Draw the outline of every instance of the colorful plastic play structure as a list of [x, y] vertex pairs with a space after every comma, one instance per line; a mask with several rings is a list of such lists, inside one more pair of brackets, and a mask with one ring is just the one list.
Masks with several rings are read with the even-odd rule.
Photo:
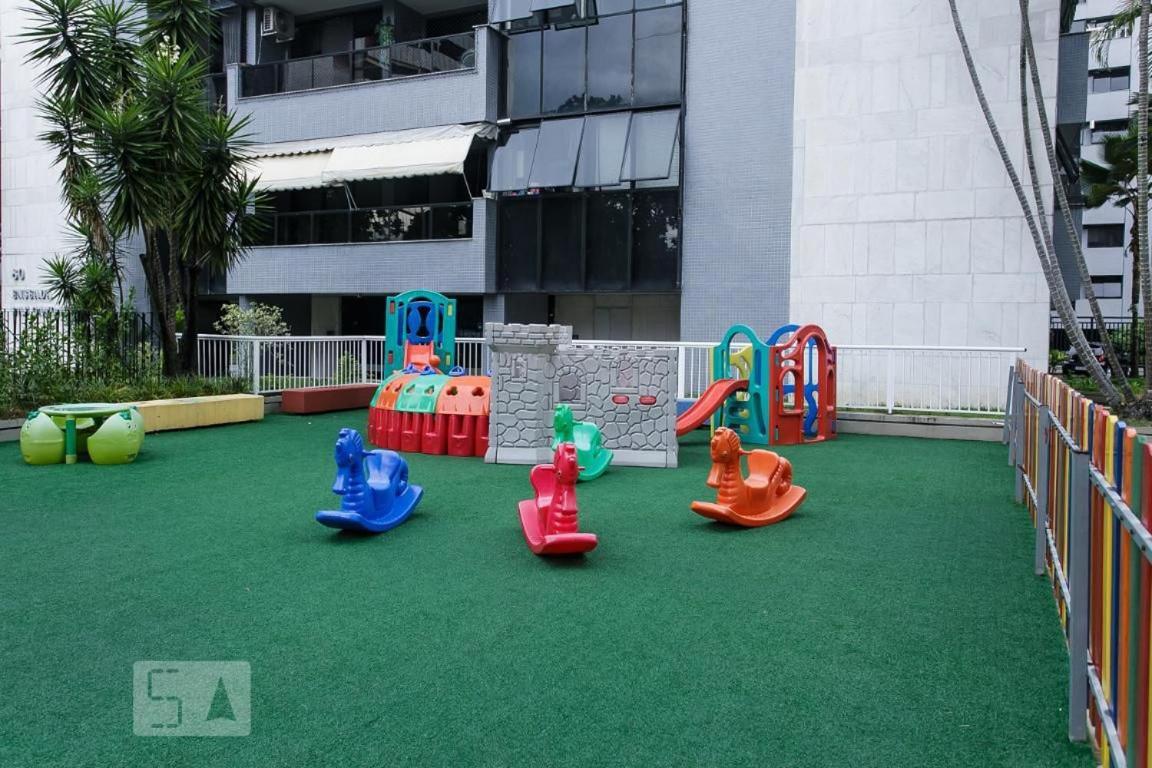
[[[712, 383], [693, 405], [681, 414], [677, 421], [677, 435], [682, 436], [711, 421], [713, 430], [725, 425], [737, 432], [744, 443], [755, 445], [784, 445], [827, 440], [835, 436], [836, 410], [836, 353], [821, 328], [815, 325], [786, 325], [779, 329], [764, 343], [751, 328], [735, 324], [713, 350], [711, 362]], [[746, 337], [748, 346], [735, 354], [731, 347], [738, 336]]]
[[596, 534], [579, 532], [579, 512], [576, 494], [576, 487], [579, 471], [576, 446], [571, 443], [561, 443], [556, 447], [552, 463], [535, 466], [529, 475], [535, 493], [534, 498], [521, 501], [518, 507], [523, 534], [529, 548], [534, 554], [542, 556], [575, 555], [589, 552], [598, 545]]
[[355, 429], [345, 428], [340, 430], [335, 449], [337, 472], [332, 491], [341, 497], [340, 511], [319, 511], [314, 518], [326, 527], [370, 533], [381, 533], [401, 525], [409, 519], [423, 495], [423, 488], [409, 484], [409, 469], [406, 461], [393, 451], [381, 450], [366, 451], [360, 434]]
[[[699, 515], [721, 522], [744, 527], [760, 527], [777, 523], [790, 517], [806, 498], [806, 490], [792, 483], [792, 467], [789, 461], [768, 450], [743, 450], [738, 433], [722, 426], [716, 430], [710, 444], [712, 467], [707, 479], [707, 485], [717, 489], [716, 502], [693, 501], [690, 508]], [[746, 477], [742, 473], [741, 459], [747, 457], [748, 473]]]
[[74, 464], [80, 456], [86, 455], [92, 463], [100, 465], [126, 464], [135, 460], [143, 444], [145, 435], [144, 420], [137, 407], [122, 404], [89, 403], [45, 406], [29, 414], [20, 432], [20, 449], [25, 462], [32, 465]]
[[488, 448], [491, 379], [486, 376], [470, 376], [454, 365], [455, 353], [456, 301], [432, 291], [411, 291], [387, 299], [386, 336], [383, 367], [384, 379], [371, 400], [368, 434], [371, 443], [384, 449], [452, 456], [484, 456]]
[[571, 407], [565, 403], [556, 407], [554, 418], [554, 438], [552, 447], [554, 451], [563, 443], [573, 443], [576, 449], [579, 466], [579, 481], [589, 481], [598, 478], [606, 471], [613, 459], [613, 452], [603, 447], [602, 435], [599, 428], [591, 422], [575, 422]]

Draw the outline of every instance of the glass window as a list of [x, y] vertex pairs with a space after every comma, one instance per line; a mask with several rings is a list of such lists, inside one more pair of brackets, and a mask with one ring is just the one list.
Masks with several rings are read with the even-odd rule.
[[510, 118], [537, 116], [540, 112], [541, 72], [541, 36], [538, 31], [513, 35], [509, 38], [507, 46], [507, 72], [506, 76], [507, 96], [507, 113]]
[[538, 282], [538, 241], [539, 233], [538, 220], [540, 207], [538, 198], [508, 198], [499, 201], [500, 281], [501, 290], [536, 290]]
[[1088, 248], [1098, 248], [1123, 247], [1125, 238], [1125, 226], [1121, 224], [1108, 224], [1106, 225], [1086, 225], [1084, 229]]
[[531, 0], [531, 9], [533, 12], [571, 6], [575, 4], [575, 0]]
[[682, 12], [678, 6], [635, 14], [635, 70], [634, 101], [637, 106], [679, 102], [681, 98]]
[[1095, 294], [1097, 298], [1123, 298], [1123, 276], [1119, 275], [1112, 275], [1110, 276], [1092, 276], [1092, 283]]
[[582, 213], [582, 198], [578, 196], [547, 197], [543, 201], [543, 244], [541, 289], [546, 290], [570, 291], [582, 289], [582, 248], [581, 235]]
[[585, 120], [581, 117], [568, 119], [547, 121], [542, 123], [534, 159], [529, 179], [529, 188], [548, 187], [572, 187], [577, 158], [579, 153]]
[[531, 17], [532, 13], [531, 8], [532, 0], [495, 0], [492, 9], [491, 23], [496, 23]]
[[615, 114], [589, 116], [586, 121], [574, 186], [583, 187], [611, 186], [620, 183], [620, 171], [626, 144], [630, 119], [630, 113], [617, 113]]
[[586, 280], [588, 290], [626, 290], [629, 282], [629, 237], [631, 202], [629, 193], [589, 194], [587, 205]]
[[637, 10], [650, 8], [654, 8], [681, 4], [681, 0], [635, 0], [635, 6]]
[[580, 27], [566, 29], [551, 29], [543, 32], [543, 80], [541, 112], [547, 114], [584, 111], [585, 29]]
[[505, 144], [496, 148], [494, 155], [489, 190], [494, 191], [521, 191], [527, 188], [529, 176], [535, 154], [539, 129], [531, 126], [509, 135]]
[[631, 11], [633, 8], [633, 0], [589, 0], [595, 3], [594, 10], [596, 14], [602, 16], [610, 14]]
[[633, 113], [621, 175], [622, 180], [634, 180], [666, 178], [670, 175], [671, 161], [679, 124], [679, 110], [664, 110], [653, 112]]
[[625, 107], [632, 103], [632, 63], [631, 59], [632, 15], [623, 15], [604, 19], [588, 27], [588, 67], [587, 110]]
[[654, 290], [675, 289], [678, 281], [678, 265], [680, 218], [678, 204], [678, 192], [674, 190], [655, 190], [633, 193], [633, 243], [632, 286], [633, 290]]
[[1092, 93], [1102, 93], [1130, 90], [1130, 67], [1120, 67], [1119, 68], [1103, 69], [1090, 72], [1090, 85]]

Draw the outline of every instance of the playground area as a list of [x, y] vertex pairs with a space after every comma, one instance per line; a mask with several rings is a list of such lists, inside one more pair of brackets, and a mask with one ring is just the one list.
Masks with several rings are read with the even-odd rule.
[[[759, 530], [720, 526], [689, 511], [688, 500], [710, 498], [708, 431], [683, 437], [675, 470], [619, 466], [579, 488], [581, 524], [597, 532], [604, 544], [584, 559], [535, 558], [523, 545], [516, 503], [532, 494], [525, 467], [443, 455], [406, 454], [413, 482], [425, 485], [425, 497], [407, 524], [378, 537], [355, 535], [316, 525], [315, 511], [332, 507], [333, 441], [341, 426], [367, 431], [368, 410], [303, 417], [271, 415], [264, 422], [152, 435], [136, 462], [111, 470], [85, 463], [27, 468], [16, 444], [0, 444], [2, 610], [0, 765], [605, 766], [1091, 766], [1090, 748], [1067, 739], [1067, 656], [1047, 580], [1031, 575], [1032, 530], [1027, 512], [1012, 502], [1012, 473], [998, 444], [843, 435], [818, 445], [782, 446], [809, 498], [786, 523]], [[145, 659], [245, 660], [252, 669], [252, 731], [247, 739], [135, 738], [132, 729], [132, 664]]]

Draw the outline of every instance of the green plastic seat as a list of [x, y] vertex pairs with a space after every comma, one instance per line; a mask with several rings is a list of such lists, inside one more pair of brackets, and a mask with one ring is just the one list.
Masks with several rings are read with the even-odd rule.
[[65, 434], [50, 417], [37, 411], [30, 412], [20, 432], [20, 447], [23, 458], [29, 465], [45, 465], [63, 463], [65, 453]]
[[104, 422], [87, 440], [87, 450], [89, 458], [94, 464], [103, 465], [125, 464], [133, 461], [138, 454], [143, 442], [143, 419], [135, 409], [127, 409], [107, 418]]
[[579, 477], [580, 481], [589, 481], [598, 478], [607, 470], [613, 459], [612, 451], [603, 447], [601, 430], [592, 422], [575, 422], [570, 406], [561, 403], [556, 409], [554, 416], [554, 429], [555, 437], [552, 445], [553, 451], [562, 443], [573, 443], [576, 447], [580, 470]]

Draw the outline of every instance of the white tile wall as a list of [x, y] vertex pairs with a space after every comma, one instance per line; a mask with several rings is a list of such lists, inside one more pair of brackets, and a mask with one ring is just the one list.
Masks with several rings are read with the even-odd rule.
[[[792, 321], [823, 323], [833, 340], [843, 343], [943, 344], [1028, 347], [1031, 359], [1042, 361], [1047, 355], [1048, 304], [1046, 287], [1017, 202], [980, 113], [957, 42], [946, 3], [917, 0], [798, 0], [793, 194]], [[1017, 54], [1018, 20], [1014, 3], [986, 0], [963, 3], [962, 14], [986, 90], [1015, 161], [1020, 162], [1023, 142], [1018, 107]], [[1050, 110], [1054, 112], [1058, 0], [1034, 0], [1032, 21]]]
[[21, 2], [0, 2], [0, 136], [0, 192], [2, 203], [0, 246], [2, 265], [0, 272], [0, 307], [7, 309], [51, 305], [49, 300], [23, 298], [26, 291], [42, 291], [41, 266], [43, 258], [63, 249], [66, 245], [61, 225], [63, 218], [51, 153], [35, 137], [44, 129], [35, 114], [36, 87], [33, 71], [22, 62], [27, 48], [14, 37], [15, 32], [27, 26]]

